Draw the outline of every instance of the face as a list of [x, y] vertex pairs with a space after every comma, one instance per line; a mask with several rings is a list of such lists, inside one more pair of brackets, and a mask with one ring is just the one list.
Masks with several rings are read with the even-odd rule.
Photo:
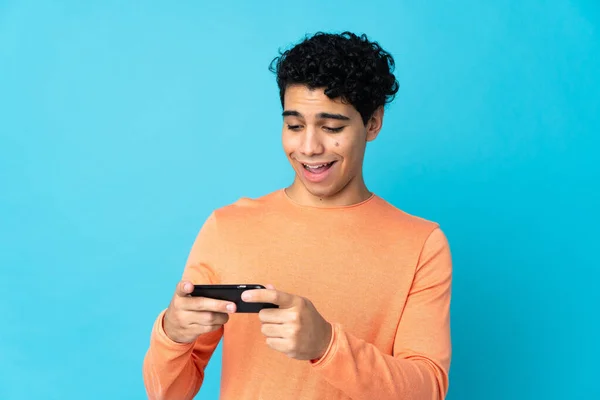
[[284, 121], [282, 133], [282, 144], [288, 159], [297, 174], [290, 191], [296, 199], [306, 202], [341, 204], [351, 204], [362, 200], [369, 195], [362, 178], [362, 166], [367, 142], [375, 139], [381, 128], [384, 109], [379, 108], [365, 126], [359, 113], [352, 105], [343, 103], [340, 99], [332, 100], [325, 95], [323, 89], [312, 90], [302, 85], [293, 85], [286, 89], [284, 100]]

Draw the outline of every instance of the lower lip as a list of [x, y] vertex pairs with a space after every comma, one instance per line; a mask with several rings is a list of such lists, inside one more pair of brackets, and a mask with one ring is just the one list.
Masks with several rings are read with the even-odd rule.
[[315, 172], [308, 171], [301, 163], [300, 166], [301, 167], [303, 172], [303, 176], [309, 181], [314, 183], [318, 183], [324, 181], [331, 174], [331, 170], [332, 170], [336, 163], [335, 161], [330, 167], [323, 171]]

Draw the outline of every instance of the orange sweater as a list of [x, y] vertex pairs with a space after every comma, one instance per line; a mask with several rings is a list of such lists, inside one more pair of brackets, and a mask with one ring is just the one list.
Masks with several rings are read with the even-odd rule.
[[233, 314], [222, 330], [199, 336], [195, 343], [181, 344], [171, 341], [162, 328], [163, 311], [155, 322], [143, 368], [144, 381], [150, 399], [192, 399], [203, 382], [205, 368], [219, 341], [223, 339], [221, 400], [329, 399], [380, 400], [392, 399], [417, 400], [443, 399], [447, 393], [451, 350], [449, 309], [450, 305], [452, 268], [449, 246], [438, 225], [403, 212], [376, 195], [356, 205], [328, 208], [302, 206], [292, 202], [283, 189], [254, 200], [244, 199], [215, 211], [204, 224], [192, 248], [182, 276], [194, 283], [270, 283], [280, 290], [307, 298], [333, 327], [332, 339], [325, 355], [318, 361], [298, 361], [269, 348], [261, 332], [258, 314]]

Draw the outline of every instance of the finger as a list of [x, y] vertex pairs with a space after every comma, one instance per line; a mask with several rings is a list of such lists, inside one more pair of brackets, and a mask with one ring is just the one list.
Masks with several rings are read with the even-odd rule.
[[259, 311], [259, 320], [263, 323], [281, 324], [287, 321], [284, 315], [284, 310], [271, 308], [267, 308]]
[[267, 289], [274, 290], [275, 290], [275, 288], [272, 284], [268, 284], [266, 285], [265, 285]]
[[191, 325], [199, 325], [206, 326], [219, 325], [223, 325], [229, 321], [229, 315], [224, 313], [220, 313], [204, 311], [190, 311], [188, 317]]
[[203, 334], [204, 334], [216, 331], [220, 329], [223, 329], [223, 325], [205, 325], [193, 324], [190, 328], [190, 332], [194, 334], [197, 337]]
[[236, 311], [236, 307], [235, 303], [230, 302], [222, 300], [213, 299], [204, 297], [189, 297], [183, 302], [182, 309], [190, 311], [205, 311], [227, 313], [233, 313]]
[[266, 344], [272, 349], [286, 354], [289, 352], [290, 348], [289, 340], [281, 338], [273, 337], [267, 337], [266, 340]]
[[196, 325], [197, 328], [198, 326], [197, 335], [198, 336], [204, 334], [205, 334], [216, 331], [223, 328], [223, 325], [218, 325], [206, 326]]
[[269, 289], [256, 289], [254, 290], [249, 290], [242, 293], [242, 298], [245, 302], [254, 303], [272, 303], [278, 305], [282, 308], [287, 308], [292, 307], [295, 303], [296, 296], [280, 291]]
[[183, 281], [179, 282], [176, 288], [176, 295], [180, 297], [185, 297], [189, 295], [189, 294], [193, 292], [194, 286], [191, 282], [187, 281]]
[[267, 337], [270, 338], [281, 338], [285, 337], [284, 333], [283, 325], [279, 324], [273, 324], [265, 323], [261, 325], [261, 333]]

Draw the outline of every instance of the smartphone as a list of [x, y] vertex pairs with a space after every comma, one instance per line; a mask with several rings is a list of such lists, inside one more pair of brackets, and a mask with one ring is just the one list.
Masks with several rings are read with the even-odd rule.
[[225, 285], [194, 285], [194, 291], [189, 295], [196, 297], [204, 297], [232, 302], [236, 304], [236, 313], [257, 313], [261, 310], [267, 308], [279, 308], [279, 306], [271, 303], [249, 303], [245, 302], [241, 299], [241, 295], [245, 290], [264, 289], [266, 288], [262, 285], [258, 284], [229, 284]]

